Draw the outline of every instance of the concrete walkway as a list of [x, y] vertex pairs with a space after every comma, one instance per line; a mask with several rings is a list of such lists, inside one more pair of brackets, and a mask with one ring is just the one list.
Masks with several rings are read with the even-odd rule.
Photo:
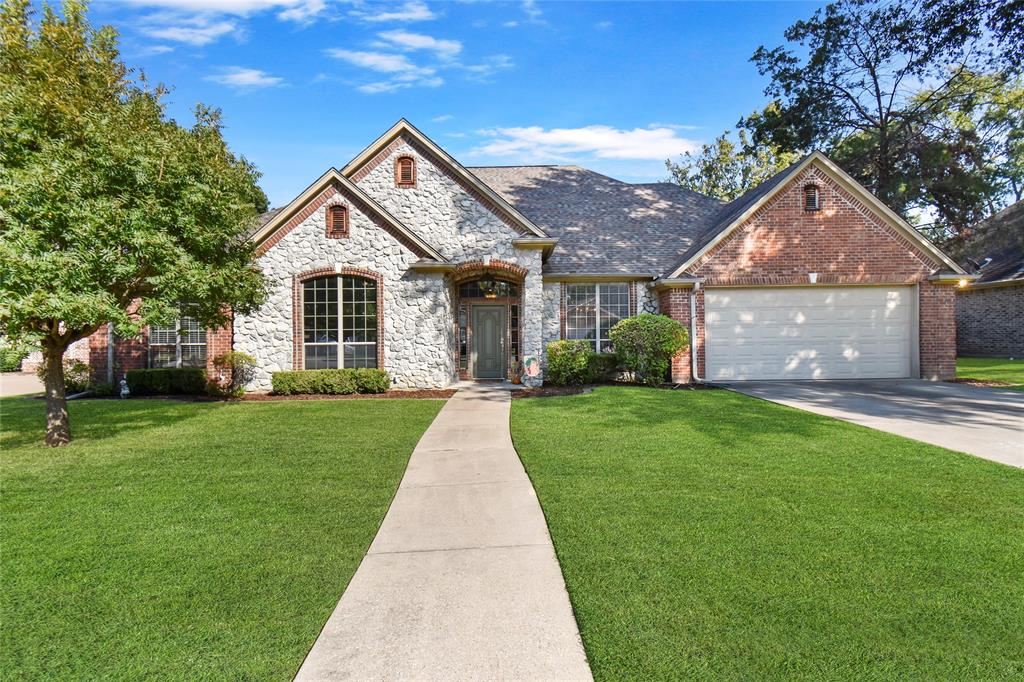
[[975, 387], [962, 384], [913, 380], [877, 380], [873, 381], [763, 382], [739, 382], [727, 385], [734, 391], [797, 408], [840, 419], [1017, 467], [1024, 467], [1024, 393], [1002, 389]]
[[297, 675], [297, 680], [590, 680], [591, 676], [559, 566], [536, 495], [512, 445], [509, 428], [510, 392], [481, 386], [460, 390], [450, 399], [418, 443], [395, 498], [372, 545]]
[[0, 373], [0, 397], [41, 393], [45, 390], [42, 382], [34, 373], [22, 372]]

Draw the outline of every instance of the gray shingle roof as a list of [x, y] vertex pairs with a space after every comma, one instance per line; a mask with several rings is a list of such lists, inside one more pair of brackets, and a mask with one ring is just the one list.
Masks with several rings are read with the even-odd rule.
[[1024, 200], [1011, 205], [975, 226], [974, 232], [965, 244], [964, 251], [968, 257], [972, 266], [969, 270], [975, 270], [979, 276], [975, 283], [979, 284], [996, 282], [1024, 280]]
[[629, 184], [577, 166], [512, 166], [508, 167], [474, 167], [469, 170], [540, 227], [560, 241], [545, 265], [545, 272], [553, 274], [637, 274], [662, 275], [711, 230], [724, 206], [721, 202], [670, 183]]

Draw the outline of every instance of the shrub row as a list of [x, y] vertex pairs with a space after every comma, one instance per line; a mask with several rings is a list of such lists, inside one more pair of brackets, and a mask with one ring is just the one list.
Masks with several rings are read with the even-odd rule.
[[166, 369], [138, 369], [130, 370], [126, 373], [129, 390], [134, 395], [198, 395], [205, 394], [207, 389], [206, 372], [204, 368], [168, 368]]
[[272, 383], [273, 393], [281, 395], [306, 394], [331, 394], [335, 395], [361, 393], [384, 393], [390, 386], [390, 377], [384, 370], [363, 368], [356, 369], [334, 369], [286, 371], [272, 373]]
[[688, 332], [679, 322], [662, 315], [644, 314], [622, 320], [611, 329], [609, 335], [615, 347], [615, 354], [599, 354], [594, 352], [592, 343], [584, 340], [562, 340], [547, 344], [547, 366], [545, 382], [555, 385], [577, 385], [614, 379], [619, 370], [626, 370], [639, 382], [655, 385], [666, 380], [672, 358], [688, 346]]

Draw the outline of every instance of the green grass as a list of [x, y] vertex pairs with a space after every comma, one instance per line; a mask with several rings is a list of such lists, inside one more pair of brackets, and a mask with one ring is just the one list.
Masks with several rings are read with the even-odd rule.
[[724, 391], [680, 391], [605, 386], [588, 395], [514, 400], [512, 416], [513, 437], [543, 505], [593, 670], [598, 680], [739, 679], [1021, 679], [1024, 675], [1024, 471], [876, 431]]
[[7, 679], [292, 679], [366, 551], [390, 503], [414, 446], [441, 406], [441, 401], [388, 400], [189, 404], [171, 401], [76, 401], [69, 403], [75, 442], [57, 451], [40, 446], [43, 402], [14, 397], [0, 401], [0, 469], [2, 528], [0, 611], [0, 677]]
[[957, 362], [957, 377], [989, 381], [1005, 382], [1010, 390], [1024, 391], [1024, 360], [1017, 360], [986, 358], [958, 357]]

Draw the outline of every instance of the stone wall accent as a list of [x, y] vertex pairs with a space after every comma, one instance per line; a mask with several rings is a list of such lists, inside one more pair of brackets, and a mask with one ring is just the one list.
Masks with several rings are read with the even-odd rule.
[[1008, 286], [960, 289], [956, 296], [957, 354], [964, 356], [1015, 358], [1024, 358], [1024, 281]]
[[297, 274], [315, 271], [329, 273], [353, 269], [379, 274], [383, 296], [382, 364], [398, 387], [444, 387], [454, 380], [451, 291], [442, 274], [412, 272], [408, 267], [420, 257], [353, 202], [349, 204], [349, 237], [342, 239], [326, 239], [325, 205], [330, 197], [325, 197], [319, 207], [281, 236], [256, 261], [270, 283], [270, 295], [261, 308], [252, 315], [235, 317], [235, 349], [254, 355], [258, 366], [249, 390], [269, 390], [272, 372], [296, 369], [294, 279]]
[[[543, 313], [542, 252], [536, 249], [518, 249], [510, 242], [521, 235], [489, 203], [462, 185], [429, 154], [401, 136], [352, 178], [359, 187], [389, 212], [435, 248], [447, 259], [456, 263], [479, 261], [489, 257], [493, 263], [499, 261], [521, 268], [517, 272], [525, 272], [522, 283], [522, 356], [543, 356]], [[416, 164], [416, 186], [396, 189], [394, 185], [394, 159], [403, 155], [414, 157]], [[445, 313], [447, 334], [451, 338], [452, 348], [446, 348], [448, 369], [453, 377], [457, 375], [454, 359], [453, 315], [450, 290]], [[539, 379], [523, 382], [539, 383]]]

